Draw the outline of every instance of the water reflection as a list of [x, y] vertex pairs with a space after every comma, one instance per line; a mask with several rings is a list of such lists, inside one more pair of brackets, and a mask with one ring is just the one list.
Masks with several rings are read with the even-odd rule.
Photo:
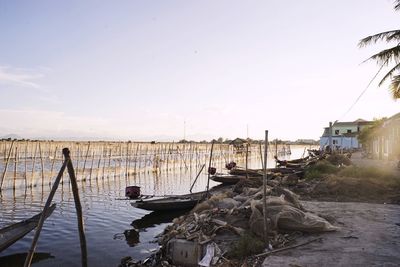
[[[88, 266], [105, 267], [118, 265], [123, 257], [130, 256], [136, 260], [145, 260], [154, 249], [158, 249], [158, 244], [154, 242], [156, 235], [160, 234], [173, 219], [180, 216], [182, 212], [150, 212], [133, 208], [128, 200], [119, 200], [125, 198], [125, 185], [135, 185], [141, 187], [141, 193], [147, 195], [166, 195], [187, 194], [201, 166], [199, 163], [199, 168], [193, 167], [188, 169], [176, 170], [159, 173], [146, 172], [127, 176], [118, 176], [113, 173], [95, 178], [78, 181], [79, 190], [83, 212], [87, 246]], [[52, 256], [47, 259], [36, 262], [33, 266], [37, 267], [60, 266], [81, 266], [81, 252], [79, 248], [79, 238], [74, 201], [68, 175], [66, 174], [53, 200], [58, 205], [51, 217], [46, 220], [39, 240], [37, 250], [51, 252]], [[0, 227], [25, 219], [41, 211], [50, 190], [49, 185], [13, 190], [2, 190], [0, 194]], [[4, 251], [0, 255], [13, 255], [27, 252], [32, 241], [33, 232]], [[194, 187], [193, 192], [205, 191], [208, 176], [203, 171]], [[0, 261], [0, 266], [19, 266], [12, 262], [2, 257]], [[260, 160], [254, 160], [249, 163], [249, 168], [260, 168]], [[121, 233], [119, 238], [114, 238], [115, 233]], [[214, 186], [218, 184], [211, 181], [209, 186]], [[222, 167], [217, 167], [218, 171], [223, 171]], [[271, 164], [273, 168], [274, 163], [270, 160]]]
[[134, 229], [129, 229], [131, 230], [126, 230], [125, 229], [124, 234], [127, 244], [131, 247], [133, 247], [140, 242], [139, 237], [139, 233], [138, 231]]
[[139, 219], [134, 220], [131, 224], [134, 228], [139, 230], [140, 231], [146, 231], [146, 228], [155, 227], [153, 226], [158, 225], [162, 223], [167, 223], [172, 222], [173, 219], [178, 217], [188, 212], [190, 210], [175, 210], [171, 211], [158, 211], [152, 212], [146, 215]]
[[[11, 267], [9, 266], [16, 267], [22, 267], [24, 264], [25, 259], [28, 253], [14, 253], [16, 254], [12, 254], [0, 257], [0, 267]], [[33, 264], [47, 259], [56, 258], [49, 253], [37, 252], [33, 254], [32, 263]]]

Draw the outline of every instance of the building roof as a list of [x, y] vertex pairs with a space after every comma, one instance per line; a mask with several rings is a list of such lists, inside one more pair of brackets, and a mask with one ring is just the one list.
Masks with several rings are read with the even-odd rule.
[[358, 119], [352, 122], [338, 122], [336, 121], [332, 126], [340, 127], [341, 126], [348, 126], [352, 125], [356, 126], [361, 125], [366, 125], [374, 123], [371, 121], [367, 121], [363, 119]]

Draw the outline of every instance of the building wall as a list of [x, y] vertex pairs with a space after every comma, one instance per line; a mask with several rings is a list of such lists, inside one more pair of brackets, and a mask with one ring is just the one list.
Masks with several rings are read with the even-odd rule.
[[392, 120], [388, 120], [379, 130], [376, 134], [372, 141], [372, 154], [373, 158], [377, 159], [388, 160], [399, 160], [400, 154], [400, 119], [394, 119]]
[[344, 126], [332, 126], [332, 134], [335, 135], [340, 135], [348, 133], [353, 133], [358, 132], [358, 128], [357, 125], [348, 125]]
[[[340, 149], [355, 149], [360, 147], [360, 145], [356, 137], [335, 136], [334, 136], [332, 138], [332, 143], [334, 148], [338, 147]], [[324, 136], [320, 138], [320, 149], [324, 149], [328, 144], [329, 146], [329, 137], [324, 137]]]

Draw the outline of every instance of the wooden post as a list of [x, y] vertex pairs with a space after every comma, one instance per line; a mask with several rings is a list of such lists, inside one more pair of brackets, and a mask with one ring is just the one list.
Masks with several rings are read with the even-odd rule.
[[[128, 177], [128, 169], [129, 153], [129, 142], [127, 142], [126, 151], [126, 155], [125, 170], [125, 177]], [[121, 159], [122, 161], [122, 158]]]
[[212, 141], [211, 149], [210, 152], [210, 156], [208, 168], [208, 172], [206, 173], [208, 173], [207, 188], [207, 194], [208, 196], [209, 189], [210, 173], [210, 169], [212, 161], [212, 157], [213, 151], [214, 141]]
[[16, 186], [17, 172], [17, 168], [18, 158], [17, 154], [18, 156], [18, 148], [19, 147], [15, 146], [15, 153], [14, 168], [14, 174], [13, 189], [15, 190]]
[[56, 145], [53, 156], [51, 168], [50, 175], [51, 178], [53, 176], [53, 172], [54, 166], [56, 160], [57, 152], [57, 145]]
[[100, 166], [102, 158], [102, 156], [104, 152], [104, 146], [102, 146], [100, 155], [99, 156], [97, 167], [96, 181], [98, 179], [99, 175]]
[[69, 176], [71, 181], [71, 185], [76, 209], [79, 233], [82, 257], [82, 266], [87, 266], [87, 257], [86, 240], [84, 232], [82, 209], [82, 208], [79, 196], [79, 192], [76, 178], [75, 173], [72, 162], [70, 159], [70, 152], [68, 148], [64, 148], [63, 151], [64, 157], [66, 158], [67, 164], [67, 168]]
[[38, 144], [35, 141], [35, 146], [32, 165], [31, 181], [31, 187], [33, 184], [34, 177], [35, 171], [35, 169], [36, 157]]
[[27, 152], [28, 148], [28, 144], [27, 142], [25, 146], [24, 157], [24, 177], [25, 187], [26, 189], [27, 183], [27, 158], [28, 150]]
[[3, 183], [5, 178], [9, 162], [10, 157], [12, 152], [13, 146], [15, 141], [12, 141], [8, 154], [6, 161], [5, 167], [3, 173], [2, 178], [0, 184], [0, 191], [1, 193]]
[[41, 148], [40, 141], [39, 142], [39, 151], [41, 166], [41, 177], [42, 185], [44, 185], [44, 168], [43, 157]]
[[246, 143], [246, 156], [245, 161], [246, 175], [246, 179], [250, 178], [248, 176], [248, 153], [249, 145], [250, 144]]
[[45, 220], [47, 211], [48, 211], [53, 198], [56, 191], [60, 182], [62, 175], [70, 159], [71, 158], [66, 158], [59, 172], [55, 181], [48, 197], [41, 216], [38, 223], [32, 243], [24, 263], [24, 267], [28, 267], [32, 264], [31, 263], [38, 239], [39, 239], [40, 233], [43, 226], [44, 220]]
[[205, 165], [204, 163], [197, 175], [192, 185], [191, 184], [190, 193], [192, 193], [192, 190], [197, 180], [205, 166]]
[[93, 164], [95, 155], [95, 151], [93, 150], [92, 154], [91, 165], [90, 170], [89, 181], [90, 181], [92, 176]]
[[77, 150], [76, 165], [76, 176], [78, 175], [79, 169], [80, 153], [80, 143], [77, 143], [78, 147]]
[[90, 146], [91, 145], [90, 141], [89, 141], [87, 150], [85, 156], [83, 167], [82, 173], [81, 177], [82, 175], [82, 179], [85, 179], [84, 175], [85, 171], [86, 164], [89, 152]]
[[269, 242], [268, 237], [268, 223], [267, 219], [266, 202], [266, 197], [267, 177], [267, 159], [268, 139], [268, 130], [266, 130], [265, 133], [265, 139], [264, 158], [264, 166], [263, 185], [263, 208], [264, 232], [264, 240], [267, 245], [268, 245]]

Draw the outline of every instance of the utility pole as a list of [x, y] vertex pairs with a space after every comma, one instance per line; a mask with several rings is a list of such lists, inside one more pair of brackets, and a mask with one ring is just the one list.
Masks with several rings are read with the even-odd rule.
[[329, 145], [330, 151], [333, 151], [332, 142], [332, 133], [333, 135], [332, 130], [332, 122], [329, 122]]

